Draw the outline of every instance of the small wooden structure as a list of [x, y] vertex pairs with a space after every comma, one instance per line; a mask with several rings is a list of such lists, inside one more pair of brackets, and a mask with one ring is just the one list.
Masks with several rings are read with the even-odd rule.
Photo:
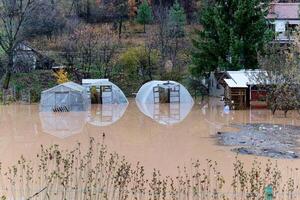
[[222, 85], [224, 88], [224, 96], [225, 104], [230, 106], [231, 109], [245, 109], [250, 107], [250, 102], [265, 101], [266, 90], [262, 89], [261, 90], [262, 86], [258, 79], [259, 74], [264, 72], [257, 70], [243, 70], [239, 71], [226, 71], [227, 77], [222, 80]]
[[231, 109], [245, 109], [248, 107], [248, 103], [247, 92], [248, 88], [246, 87], [232, 87], [231, 85], [227, 85], [225, 88], [224, 95], [225, 104], [230, 106]]
[[19, 42], [15, 47], [13, 51], [13, 71], [16, 72], [29, 72], [33, 70], [40, 69], [51, 69], [55, 63], [55, 61], [45, 55], [44, 55], [35, 49], [25, 42]]

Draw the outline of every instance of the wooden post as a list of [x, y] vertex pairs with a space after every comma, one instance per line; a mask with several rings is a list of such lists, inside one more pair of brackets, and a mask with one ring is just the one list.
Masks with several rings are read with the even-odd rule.
[[31, 104], [31, 93], [29, 89], [29, 98], [28, 96], [29, 100], [29, 104]]

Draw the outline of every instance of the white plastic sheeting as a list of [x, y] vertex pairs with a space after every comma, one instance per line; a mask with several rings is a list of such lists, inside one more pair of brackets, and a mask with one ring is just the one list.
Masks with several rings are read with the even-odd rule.
[[146, 83], [139, 89], [139, 90], [136, 97], [136, 101], [140, 103], [141, 104], [154, 104], [154, 95], [153, 88], [158, 86], [166, 84], [171, 86], [172, 85], [178, 85], [180, 88], [180, 103], [191, 104], [195, 103], [194, 102], [192, 97], [188, 91], [184, 86], [177, 82], [173, 81], [151, 81]]
[[112, 95], [112, 98], [103, 98], [103, 104], [124, 104], [128, 103], [128, 101], [122, 90], [116, 85], [108, 80], [109, 79], [83, 79], [82, 82], [82, 86], [85, 87], [89, 92], [91, 87], [95, 87], [98, 89], [102, 86], [111, 86], [112, 88], [112, 92], [110, 95], [108, 92], [101, 94], [105, 97]]
[[96, 126], [108, 126], [116, 122], [121, 119], [125, 112], [127, 108], [128, 104], [103, 104], [92, 108], [90, 112], [89, 111], [88, 123], [93, 125]]
[[53, 111], [54, 108], [59, 107], [65, 107], [70, 111], [85, 111], [89, 109], [90, 107], [90, 98], [85, 88], [78, 84], [72, 82], [68, 82], [56, 86], [47, 90], [43, 91], [41, 95], [40, 107], [40, 111], [44, 112], [48, 112]]
[[62, 139], [78, 134], [82, 132], [87, 122], [88, 117], [88, 113], [86, 112], [74, 112], [62, 113], [44, 112], [40, 112], [39, 114], [42, 126], [42, 130], [46, 133]]
[[[178, 123], [184, 120], [190, 112], [194, 104], [194, 100], [188, 91], [184, 86], [177, 82], [173, 81], [150, 81], [143, 85], [139, 90], [136, 97], [136, 103], [140, 111], [147, 116], [151, 118], [157, 122], [164, 125], [170, 125]], [[170, 103], [166, 104], [162, 104], [158, 102], [155, 102], [155, 99], [159, 98], [159, 93], [155, 94], [153, 88], [157, 87], [164, 88], [173, 90], [179, 87], [179, 96], [173, 97], [170, 96]], [[174, 98], [174, 101], [171, 99]], [[179, 97], [179, 102], [178, 100]]]
[[191, 110], [194, 104], [192, 103], [180, 103], [160, 104], [143, 104], [137, 101], [136, 102], [138, 107], [141, 112], [147, 116], [151, 118], [160, 124], [165, 125], [171, 125], [176, 124], [181, 122], [187, 117]]

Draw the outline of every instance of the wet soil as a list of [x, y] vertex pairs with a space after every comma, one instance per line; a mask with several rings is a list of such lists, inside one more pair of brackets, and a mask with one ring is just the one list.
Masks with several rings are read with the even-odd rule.
[[240, 154], [254, 155], [258, 156], [262, 156], [274, 158], [287, 159], [296, 159], [300, 158], [299, 146], [300, 130], [300, 126], [285, 125], [277, 124], [260, 123], [254, 124], [247, 123], [246, 125], [238, 124], [232, 126], [240, 130], [237, 132], [218, 132], [218, 138], [220, 144], [230, 146], [235, 146], [231, 150]]

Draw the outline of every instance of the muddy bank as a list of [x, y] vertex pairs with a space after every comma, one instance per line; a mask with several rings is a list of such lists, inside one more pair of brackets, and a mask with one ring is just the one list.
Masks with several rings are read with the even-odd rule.
[[242, 154], [262, 156], [274, 158], [291, 159], [298, 159], [300, 156], [299, 146], [300, 130], [300, 126], [283, 125], [275, 124], [248, 124], [244, 125], [232, 125], [240, 130], [237, 132], [218, 132], [218, 140], [220, 144], [228, 146], [233, 146], [232, 151]]

